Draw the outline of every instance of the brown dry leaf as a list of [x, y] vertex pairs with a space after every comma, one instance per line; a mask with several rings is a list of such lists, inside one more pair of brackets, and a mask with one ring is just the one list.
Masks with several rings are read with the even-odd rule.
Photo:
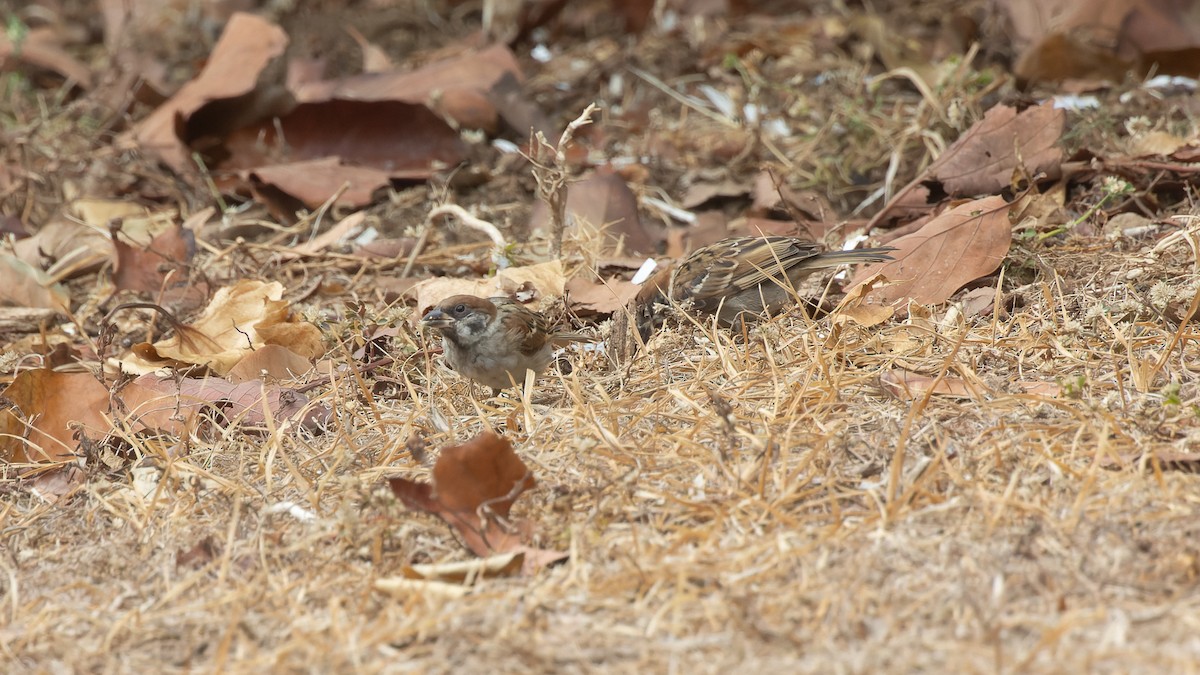
[[885, 304], [911, 300], [919, 304], [936, 304], [946, 301], [964, 284], [994, 272], [1006, 257], [1011, 241], [1011, 228], [1008, 217], [1010, 206], [1000, 197], [988, 197], [962, 204], [933, 218], [917, 232], [888, 243], [898, 250], [892, 253], [894, 261], [863, 266], [849, 282], [853, 286], [878, 273], [884, 274], [893, 284], [873, 289], [869, 294], [871, 300]]
[[[114, 251], [108, 231], [108, 220], [103, 220], [98, 223], [82, 218], [77, 207], [84, 199], [65, 208], [64, 213], [56, 215], [42, 225], [34, 235], [17, 241], [14, 247], [17, 256], [28, 264], [38, 268], [53, 263], [57, 279], [66, 279], [86, 273], [94, 272], [113, 259]], [[145, 215], [139, 206], [137, 211], [129, 212]]]
[[[674, 259], [680, 258], [690, 252], [726, 238], [732, 235], [730, 223], [723, 212], [715, 210], [696, 212], [696, 217], [692, 224], [685, 228], [668, 228], [665, 237], [665, 256]], [[645, 258], [639, 258], [639, 264]]]
[[516, 73], [504, 73], [488, 91], [489, 100], [496, 110], [503, 122], [521, 138], [529, 138], [530, 134], [541, 133], [552, 144], [556, 145], [561, 135], [550, 119], [524, 87]]
[[61, 284], [55, 283], [49, 275], [8, 253], [0, 253], [0, 302], [12, 306], [48, 309], [67, 314], [70, 308], [70, 297], [67, 288]]
[[814, 190], [806, 190], [797, 192], [784, 183], [776, 187], [776, 180], [770, 171], [762, 171], [755, 178], [752, 191], [752, 204], [749, 210], [749, 216], [768, 217], [774, 212], [784, 211], [793, 217], [802, 216], [808, 220], [820, 223], [827, 223], [836, 219], [836, 211], [825, 196]]
[[638, 293], [641, 287], [625, 279], [616, 278], [600, 281], [593, 281], [580, 277], [574, 277], [564, 286], [572, 312], [580, 316], [589, 316], [610, 314], [628, 305]]
[[959, 300], [961, 304], [963, 316], [967, 318], [978, 316], [990, 316], [995, 308], [997, 291], [995, 286], [974, 289], [964, 294]]
[[416, 298], [417, 304], [416, 320], [432, 307], [447, 297], [458, 294], [474, 295], [478, 297], [495, 297], [502, 296], [515, 297], [524, 303], [534, 299], [545, 299], [562, 297], [565, 286], [564, 271], [560, 259], [528, 266], [507, 268], [499, 271], [489, 279], [466, 279], [439, 277], [421, 281], [408, 290], [408, 294]]
[[114, 229], [111, 234], [116, 256], [113, 273], [113, 283], [119, 290], [128, 290], [153, 295], [163, 290], [163, 284], [170, 278], [177, 285], [187, 283], [186, 266], [195, 254], [196, 246], [194, 233], [176, 225], [155, 236], [145, 248], [129, 243], [124, 239], [122, 229]]
[[713, 200], [745, 197], [751, 193], [751, 188], [742, 183], [728, 179], [718, 182], [700, 182], [690, 185], [679, 202], [684, 209], [692, 210], [704, 205]]
[[127, 372], [143, 374], [164, 366], [179, 363], [204, 366], [223, 376], [248, 354], [268, 344], [281, 345], [307, 359], [314, 360], [324, 353], [322, 334], [316, 326], [293, 316], [288, 302], [282, 300], [283, 286], [278, 282], [265, 282], [254, 280], [241, 280], [236, 285], [219, 289], [200, 318], [180, 334], [150, 345], [145, 343], [135, 346], [134, 355], [122, 360], [121, 367]]
[[1012, 203], [1010, 221], [1022, 229], [1031, 229], [1039, 231], [1049, 231], [1068, 222], [1072, 217], [1064, 207], [1066, 200], [1066, 181], [1059, 181], [1044, 192], [1028, 190]]
[[[120, 401], [120, 415], [130, 427], [137, 429], [150, 429], [179, 436], [184, 436], [195, 429], [199, 414], [203, 411], [205, 402], [201, 399], [182, 395], [173, 378], [163, 378], [150, 373], [128, 383], [118, 391], [115, 398]], [[159, 382], [165, 379], [171, 383], [164, 385]]]
[[398, 101], [333, 100], [302, 103], [286, 114], [227, 134], [223, 144], [229, 155], [219, 168], [240, 171], [298, 198], [309, 208], [315, 208], [339, 191], [343, 183], [350, 184], [338, 201], [354, 207], [369, 204], [373, 192], [395, 180], [424, 180], [440, 168], [456, 165], [464, 159], [467, 149], [458, 132], [425, 105]]
[[284, 258], [295, 258], [317, 254], [328, 248], [336, 245], [345, 239], [355, 235], [359, 231], [366, 218], [366, 211], [357, 211], [343, 218], [330, 229], [306, 242], [297, 245], [281, 253]]
[[297, 421], [310, 430], [318, 430], [327, 422], [331, 412], [327, 406], [310, 407], [308, 397], [296, 390], [253, 380], [236, 384], [219, 378], [187, 378], [163, 377], [152, 373], [139, 377], [121, 393], [130, 412], [140, 411], [138, 419], [144, 426], [180, 433], [194, 423], [196, 414], [206, 408], [218, 409], [224, 419], [246, 426], [261, 427], [266, 424], [268, 410], [276, 426], [287, 420]]
[[134, 128], [133, 137], [145, 151], [156, 155], [177, 172], [183, 173], [192, 168], [189, 143], [197, 137], [212, 132], [207, 129], [189, 129], [190, 120], [199, 111], [214, 102], [230, 103], [236, 100], [240, 109], [237, 116], [226, 110], [220, 120], [201, 120], [207, 124], [217, 122], [228, 126], [227, 131], [241, 126], [235, 118], [241, 116], [247, 123], [268, 116], [273, 104], [254, 99], [270, 99], [275, 95], [260, 89], [259, 77], [269, 63], [282, 55], [289, 39], [281, 28], [255, 15], [238, 12], [230, 19], [202, 71], [168, 100]]
[[1164, 157], [1171, 156], [1182, 148], [1190, 146], [1197, 139], [1181, 137], [1165, 131], [1157, 130], [1135, 136], [1129, 139], [1129, 145], [1130, 155], [1136, 157], [1162, 156]]
[[6, 72], [19, 69], [18, 63], [54, 72], [85, 89], [90, 89], [93, 84], [93, 77], [89, 68], [62, 48], [55, 30], [50, 27], [39, 27], [28, 31], [19, 42], [14, 44], [7, 31], [0, 32], [0, 70]]
[[[399, 238], [380, 238], [357, 247], [350, 254], [366, 258], [380, 258], [397, 259], [408, 256], [412, 251], [417, 240], [412, 237], [401, 237]], [[397, 282], [406, 290], [416, 283], [417, 279], [411, 278], [398, 279], [390, 278], [383, 281], [385, 285], [391, 283], [394, 287]]]
[[[505, 522], [512, 505], [521, 494], [536, 485], [532, 474], [516, 454], [508, 440], [489, 432], [484, 432], [469, 442], [444, 449], [434, 467], [432, 485], [399, 478], [388, 479], [392, 490], [408, 508], [438, 515], [458, 531], [468, 548], [478, 556], [519, 551], [526, 553], [526, 571], [566, 557], [562, 553], [532, 549], [520, 544], [522, 528]], [[531, 557], [537, 559], [533, 567], [528, 561]]]
[[[620, 176], [610, 171], [597, 171], [580, 181], [569, 185], [566, 209], [568, 225], [580, 226], [584, 223], [589, 229], [603, 230], [608, 241], [615, 247], [617, 242], [623, 240], [623, 252], [627, 254], [649, 254], [654, 252], [654, 244], [640, 220], [637, 197]], [[549, 222], [549, 209], [543, 202], [539, 201], [534, 207], [530, 229], [535, 231], [547, 229]]]
[[109, 407], [109, 390], [89, 373], [66, 373], [38, 369], [21, 372], [4, 391], [2, 395], [15, 405], [15, 409], [0, 411], [4, 419], [0, 425], [8, 435], [0, 438], [0, 458], [17, 463], [59, 461], [72, 459], [77, 448], [76, 427], [92, 439], [108, 434], [110, 424], [105, 414]]
[[269, 381], [290, 380], [301, 377], [314, 368], [311, 361], [280, 345], [268, 344], [250, 353], [240, 360], [227, 374], [229, 380], [236, 383], [262, 379]]
[[970, 399], [982, 399], [983, 393], [978, 388], [962, 378], [947, 376], [940, 378], [922, 375], [901, 369], [892, 369], [883, 373], [879, 378], [885, 390], [900, 399], [909, 400], [921, 398], [930, 393], [934, 395]]
[[505, 45], [497, 44], [482, 50], [465, 53], [426, 65], [410, 72], [373, 73], [332, 81], [306, 82], [293, 91], [298, 102], [319, 102], [340, 99], [348, 101], [373, 102], [389, 101], [427, 106], [455, 122], [459, 127], [496, 131], [498, 114], [489, 100], [489, 90], [507, 74], [522, 80], [523, 76], [515, 57]]
[[1139, 76], [1152, 71], [1163, 74], [1194, 76], [1200, 47], [1200, 4], [1174, 0], [1003, 0], [997, 4], [1007, 16], [1015, 34], [1015, 45], [1020, 53], [1014, 68], [1017, 77], [1027, 81], [1058, 81], [1070, 79], [1120, 81], [1132, 70]]
[[884, 304], [871, 303], [867, 301], [869, 292], [888, 283], [883, 274], [875, 274], [858, 283], [848, 291], [846, 295], [832, 313], [832, 323], [836, 325], [852, 321], [864, 327], [869, 327], [880, 324], [890, 318], [896, 312], [892, 306]]
[[1038, 176], [1053, 180], [1061, 175], [1062, 148], [1059, 143], [1063, 132], [1065, 117], [1063, 111], [1054, 109], [1052, 101], [1018, 112], [1014, 107], [1003, 105], [993, 107], [911, 183], [899, 191], [887, 205], [870, 220], [867, 230], [886, 218], [895, 216], [898, 205], [903, 204], [911, 211], [914, 191], [928, 191], [930, 184], [940, 183], [947, 194], [954, 197], [971, 197], [984, 194], [994, 194], [1012, 185], [1014, 174], [1031, 177]]
[[1042, 174], [1052, 181], [1061, 175], [1062, 148], [1060, 144], [1065, 122], [1065, 112], [1054, 108], [1053, 101], [1018, 112], [1011, 106], [1002, 105], [991, 108], [980, 121], [975, 124], [947, 149], [926, 171], [922, 181], [938, 180], [950, 196], [973, 196], [981, 194], [992, 194], [1010, 186], [1015, 170], [1031, 177]]
[[50, 504], [56, 503], [84, 484], [86, 480], [86, 474], [77, 464], [73, 463], [46, 470], [39, 469], [34, 477], [29, 482], [30, 490], [41, 499]]
[[278, 219], [294, 218], [294, 212], [303, 207], [311, 209], [317, 208], [340, 190], [336, 203], [340, 206], [356, 208], [372, 203], [376, 193], [391, 184], [393, 177], [388, 172], [373, 168], [349, 165], [336, 156], [318, 159], [257, 167], [239, 172], [242, 180], [251, 181], [251, 190], [257, 201], [264, 203]]

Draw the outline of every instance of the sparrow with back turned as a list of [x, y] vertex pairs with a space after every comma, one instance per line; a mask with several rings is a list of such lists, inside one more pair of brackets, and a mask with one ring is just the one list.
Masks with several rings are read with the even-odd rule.
[[457, 373], [491, 388], [496, 395], [503, 389], [514, 385], [519, 386], [524, 382], [527, 369], [539, 375], [549, 366], [555, 348], [573, 342], [592, 342], [594, 338], [579, 333], [555, 331], [543, 315], [526, 308], [516, 301], [503, 297], [483, 298], [467, 295], [454, 295], [440, 302], [421, 319], [421, 324], [441, 334], [445, 360]]
[[676, 264], [659, 270], [643, 287], [634, 301], [636, 326], [643, 341], [662, 326], [674, 303], [703, 316], [715, 315], [719, 324], [728, 327], [766, 315], [772, 315], [795, 301], [795, 289], [799, 282], [816, 270], [844, 264], [882, 262], [894, 259], [886, 253], [893, 248], [878, 248], [822, 252], [814, 242], [796, 237], [769, 236], [729, 238], [698, 249]]

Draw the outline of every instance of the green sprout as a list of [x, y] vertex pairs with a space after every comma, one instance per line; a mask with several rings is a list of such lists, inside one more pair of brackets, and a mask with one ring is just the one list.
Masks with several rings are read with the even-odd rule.
[[1177, 380], [1173, 380], [1163, 388], [1162, 393], [1165, 405], [1178, 406], [1182, 403], [1180, 396], [1181, 385]]
[[1050, 237], [1056, 236], [1076, 227], [1091, 217], [1109, 201], [1116, 196], [1132, 193], [1134, 188], [1128, 181], [1112, 176], [1105, 176], [1102, 181], [1103, 194], [1100, 200], [1080, 216], [1070, 223], [1040, 235], [1036, 238], [1040, 241]]

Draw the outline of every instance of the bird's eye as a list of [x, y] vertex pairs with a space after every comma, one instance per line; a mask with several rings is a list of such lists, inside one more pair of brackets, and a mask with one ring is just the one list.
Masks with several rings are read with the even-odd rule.
[[460, 303], [453, 308], [453, 314], [460, 315], [466, 312], [466, 308], [465, 304]]

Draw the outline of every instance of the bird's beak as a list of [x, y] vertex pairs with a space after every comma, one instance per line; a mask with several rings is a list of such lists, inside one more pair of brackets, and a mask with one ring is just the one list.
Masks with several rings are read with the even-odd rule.
[[437, 329], [438, 328], [445, 328], [453, 324], [453, 319], [438, 308], [434, 308], [421, 319], [421, 323], [424, 327]]

